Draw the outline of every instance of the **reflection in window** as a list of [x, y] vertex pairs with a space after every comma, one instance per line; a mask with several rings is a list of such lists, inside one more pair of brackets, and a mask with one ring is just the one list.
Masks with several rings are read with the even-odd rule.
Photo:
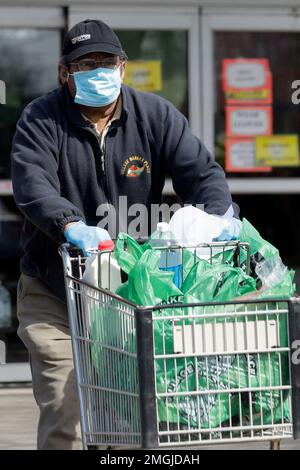
[[[295, 106], [291, 100], [292, 91], [291, 86], [293, 81], [300, 78], [300, 35], [296, 33], [254, 32], [238, 31], [240, 32], [216, 32], [214, 38], [214, 60], [215, 68], [214, 73], [215, 79], [215, 153], [217, 161], [224, 167], [225, 153], [225, 113], [224, 92], [222, 88], [222, 60], [240, 58], [267, 58], [273, 78], [273, 134], [299, 134], [300, 126], [299, 106]], [[234, 177], [252, 177], [300, 176], [300, 167], [278, 167], [267, 173], [233, 173]]]
[[57, 66], [59, 58], [60, 48], [60, 31], [31, 29], [20, 29], [2, 28], [0, 31], [0, 79], [6, 82], [6, 105], [0, 107], [0, 178], [8, 178], [10, 174], [9, 156], [12, 138], [15, 130], [15, 125], [25, 105], [35, 98], [49, 91], [57, 86]]
[[187, 54], [188, 36], [186, 31], [162, 31], [154, 30], [150, 31], [140, 30], [132, 30], [128, 31], [120, 30], [116, 32], [128, 57], [129, 61], [150, 61], [157, 60], [161, 61], [162, 67], [162, 89], [157, 93], [174, 104], [182, 113], [188, 117], [188, 86], [187, 63]]

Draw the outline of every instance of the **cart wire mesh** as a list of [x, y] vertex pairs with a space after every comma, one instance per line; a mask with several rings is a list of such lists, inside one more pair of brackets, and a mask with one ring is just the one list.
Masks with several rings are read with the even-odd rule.
[[139, 395], [138, 390], [137, 354], [135, 340], [135, 317], [134, 308], [131, 304], [116, 297], [112, 294], [88, 285], [80, 280], [83, 276], [85, 259], [78, 252], [72, 251], [72, 257], [65, 258], [65, 265], [68, 271], [66, 278], [68, 306], [75, 367], [80, 401], [82, 435], [84, 447], [98, 445], [108, 446], [121, 444], [132, 447], [140, 446], [141, 441]]
[[[292, 436], [291, 382], [289, 324], [290, 302], [281, 300], [183, 304], [179, 303], [141, 308], [105, 289], [88, 284], [82, 280], [86, 262], [78, 250], [70, 250], [66, 244], [59, 249], [64, 261], [66, 289], [74, 358], [81, 410], [81, 423], [84, 448], [91, 446], [108, 447], [147, 448], [202, 445], [212, 443], [281, 439]], [[243, 265], [244, 272], [249, 272], [249, 246], [231, 243], [232, 258], [227, 244], [210, 247], [209, 261], [218, 252], [222, 261], [234, 258], [235, 265]], [[200, 253], [194, 250], [195, 257]]]
[[170, 306], [159, 309], [155, 308], [152, 313], [153, 323], [156, 401], [159, 444], [161, 446], [187, 445], [214, 442], [229, 442], [245, 440], [292, 437], [290, 354], [288, 331], [288, 302], [265, 302], [261, 303], [178, 306]]

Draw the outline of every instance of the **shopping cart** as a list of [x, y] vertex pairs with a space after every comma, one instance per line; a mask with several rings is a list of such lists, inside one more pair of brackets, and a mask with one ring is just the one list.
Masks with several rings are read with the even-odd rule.
[[[186, 447], [195, 448], [205, 445], [261, 440], [270, 441], [274, 447], [285, 437], [299, 438], [300, 420], [300, 303], [298, 299], [244, 300], [230, 302], [200, 303], [181, 303], [179, 297], [165, 305], [140, 307], [105, 289], [87, 283], [82, 280], [86, 262], [80, 251], [65, 244], [60, 247], [64, 269], [69, 317], [80, 404], [83, 445], [85, 449], [106, 448], [139, 448], [148, 449]], [[199, 253], [206, 253], [206, 260], [225, 262], [229, 259], [249, 273], [249, 245], [237, 242], [204, 244], [194, 248], [195, 262]], [[99, 270], [103, 253], [99, 255]]]

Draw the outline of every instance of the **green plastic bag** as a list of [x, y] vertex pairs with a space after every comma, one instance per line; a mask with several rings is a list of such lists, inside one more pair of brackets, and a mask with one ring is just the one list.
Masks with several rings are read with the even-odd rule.
[[148, 247], [144, 245], [141, 245], [137, 242], [129, 235], [124, 233], [120, 233], [115, 244], [115, 249], [114, 251], [115, 257], [119, 265], [125, 273], [129, 274], [132, 269], [133, 269], [137, 262], [141, 257], [143, 253]]
[[[248, 359], [246, 355], [219, 356], [213, 355], [205, 359], [199, 357], [195, 358], [155, 360], [157, 393], [185, 392], [184, 395], [158, 399], [159, 420], [162, 427], [166, 422], [182, 429], [186, 426], [193, 428], [203, 428], [216, 427], [234, 418], [244, 420], [240, 425], [245, 425], [251, 414], [256, 424], [268, 424], [290, 419], [288, 400], [289, 394], [266, 390], [270, 386], [278, 386], [282, 378], [283, 384], [288, 383], [288, 358], [282, 353], [281, 358], [274, 352], [271, 363], [267, 354], [254, 355]], [[141, 246], [126, 234], [120, 234], [116, 244], [115, 255], [120, 266], [128, 275], [128, 281], [119, 287], [116, 293], [138, 305], [147, 306], [171, 303], [175, 299], [187, 303], [220, 301], [225, 302], [247, 294], [256, 294], [262, 298], [289, 297], [294, 294], [293, 272], [287, 272], [283, 280], [272, 288], [257, 292], [258, 281], [255, 271], [256, 263], [279, 256], [278, 250], [264, 240], [250, 223], [244, 218], [241, 241], [250, 242], [251, 268], [251, 277], [245, 273], [246, 253], [242, 248], [240, 254], [242, 268], [236, 267], [236, 257], [233, 250], [214, 256], [211, 263], [201, 260], [187, 250], [183, 250], [184, 267], [182, 289], [178, 289], [173, 282], [173, 272], [163, 271], [158, 269], [159, 252], [146, 245]], [[181, 309], [165, 309], [160, 309], [162, 321], [154, 321], [155, 354], [174, 354], [173, 333], [173, 324], [162, 320], [164, 316], [188, 315], [186, 319], [177, 323], [188, 325], [191, 321], [188, 316], [192, 307]], [[231, 396], [226, 390], [233, 388], [247, 388], [261, 387], [261, 391], [250, 394], [246, 391]], [[96, 348], [93, 354], [94, 364], [105, 364], [105, 355], [101, 349]], [[125, 377], [120, 366], [119, 377], [125, 389], [130, 389], [132, 378]], [[105, 315], [105, 329], [114, 328], [107, 317], [108, 311], [102, 309], [95, 313], [95, 317]], [[123, 347], [132, 349], [134, 342], [133, 334], [129, 331]], [[286, 326], [280, 325], [281, 346], [287, 343]], [[211, 393], [197, 397], [189, 392], [204, 391], [209, 389]], [[197, 306], [197, 322], [201, 322], [201, 312], [204, 308]], [[216, 321], [230, 321], [230, 307], [227, 308], [228, 317], [222, 317]], [[241, 305], [235, 309], [245, 312], [245, 306]], [[108, 332], [107, 341], [115, 341]], [[224, 390], [224, 393], [214, 393], [215, 389]], [[249, 377], [250, 359], [251, 363], [250, 384]], [[210, 309], [206, 307], [204, 313], [209, 313]], [[241, 317], [238, 321], [245, 321], [245, 317]], [[246, 307], [251, 311], [251, 305]], [[252, 321], [250, 315], [248, 321]]]
[[[110, 432], [122, 433], [122, 434], [139, 432], [139, 424], [131, 420], [130, 415], [130, 411], [133, 402], [132, 395], [137, 396], [139, 392], [138, 385], [138, 370], [135, 357], [136, 352], [136, 335], [133, 333], [134, 329], [134, 320], [130, 315], [126, 315], [120, 308], [120, 302], [112, 298], [109, 302], [96, 304], [92, 311], [91, 337], [92, 341], [91, 348], [91, 367], [88, 363], [84, 371], [84, 375], [88, 377], [91, 376], [93, 381], [97, 380], [97, 386], [101, 387], [101, 393], [97, 394], [99, 406], [104, 411], [107, 407], [107, 416], [111, 416]], [[122, 394], [122, 400], [120, 400], [120, 394]]]
[[[175, 358], [163, 360], [156, 360], [156, 380], [158, 393], [174, 393], [174, 397], [162, 398], [158, 400], [159, 417], [161, 423], [172, 423], [176, 428], [184, 429], [184, 426], [201, 428], [216, 427], [228, 421], [230, 417], [239, 425], [248, 425], [252, 416], [254, 424], [265, 425], [283, 422], [291, 422], [289, 391], [280, 392], [280, 386], [289, 385], [289, 366], [287, 353], [275, 352], [265, 353], [222, 355], [214, 354], [205, 358]], [[162, 326], [166, 310], [161, 313], [162, 322], [158, 321], [156, 314], [155, 355], [176, 353], [172, 333], [172, 324], [169, 329], [166, 323]], [[260, 311], [266, 311], [266, 315], [260, 314], [260, 321], [268, 322], [279, 321], [279, 333], [278, 346], [285, 349], [288, 345], [287, 320], [286, 315], [280, 315], [279, 319], [274, 315], [270, 315], [270, 311], [277, 308], [277, 304], [268, 303], [260, 305]], [[249, 316], [238, 316], [233, 319], [229, 308], [220, 306], [218, 313], [227, 313], [223, 317], [214, 319], [215, 325], [219, 322], [233, 323], [236, 321], [242, 323], [246, 321], [248, 325], [256, 321], [256, 317], [250, 314], [256, 311], [256, 306], [249, 304], [247, 308]], [[197, 310], [197, 318], [176, 321], [176, 325], [199, 325], [205, 321], [201, 316], [202, 312], [208, 314], [210, 310], [206, 307], [198, 307], [193, 309], [193, 315]], [[245, 305], [232, 306], [232, 311], [245, 313]], [[224, 393], [214, 394], [213, 389], [224, 390]], [[239, 393], [232, 394], [227, 390], [238, 389]], [[176, 315], [176, 309], [171, 309], [170, 316]], [[165, 344], [159, 339], [164, 332]], [[250, 392], [245, 390], [250, 388], [261, 390]], [[188, 392], [200, 392], [199, 398], [194, 394]], [[179, 392], [184, 392], [184, 396], [175, 396]], [[287, 305], [283, 302], [282, 309], [287, 309]], [[269, 387], [277, 387], [277, 390], [270, 390]], [[208, 390], [212, 393], [200, 394]]]
[[256, 284], [254, 279], [244, 273], [241, 269], [226, 265], [211, 264], [204, 260], [199, 260], [197, 264], [192, 268], [183, 285], [182, 290], [185, 295], [184, 300], [187, 302], [200, 302], [223, 301], [229, 301], [245, 294], [256, 290]]
[[[257, 391], [250, 394], [249, 393], [245, 394], [243, 402], [243, 414], [244, 422], [249, 421], [250, 413], [250, 407], [254, 424], [265, 425], [281, 422], [291, 422], [291, 412], [289, 404], [289, 391], [285, 390], [281, 392], [279, 389], [281, 385], [289, 385], [289, 366], [287, 353], [277, 353], [275, 352], [270, 354], [270, 359], [267, 353], [249, 355], [249, 357], [244, 356], [239, 365], [240, 373], [240, 382], [242, 387], [249, 387], [254, 388], [261, 387], [262, 391]], [[250, 370], [250, 384], [248, 378], [244, 372]], [[277, 390], [270, 390], [269, 387], [277, 387]], [[236, 364], [233, 364], [233, 369], [236, 369]], [[251, 395], [251, 405], [250, 402], [250, 396]]]
[[163, 271], [158, 268], [159, 251], [151, 249], [148, 245], [141, 246], [129, 236], [121, 233], [116, 243], [115, 254], [116, 258], [121, 268], [128, 273], [128, 281], [117, 289], [117, 294], [139, 305], [145, 306], [169, 303], [171, 299], [180, 298], [182, 302], [194, 302], [227, 301], [255, 290], [255, 281], [244, 273], [242, 269], [233, 267], [229, 264], [220, 264], [218, 257], [212, 264], [204, 260], [201, 260], [187, 249], [183, 249], [183, 284], [181, 290], [177, 288], [173, 282], [173, 272]]
[[[198, 428], [202, 429], [219, 426], [230, 419], [236, 418], [239, 425], [248, 425], [252, 414], [253, 424], [266, 425], [273, 423], [291, 422], [291, 412], [289, 404], [289, 391], [279, 391], [279, 385], [288, 385], [288, 354], [282, 354], [279, 361], [279, 354], [272, 353], [270, 362], [267, 353], [259, 355], [253, 354], [248, 357], [244, 355], [234, 356], [210, 356], [206, 360], [199, 357], [195, 359], [178, 359], [174, 368], [174, 360], [156, 361], [156, 380], [158, 393], [174, 393], [174, 396], [158, 399], [158, 406], [160, 422], [183, 426], [187, 425], [191, 428]], [[242, 390], [248, 388], [262, 387], [260, 392], [250, 392]], [[225, 391], [223, 393], [213, 394], [216, 389]], [[239, 389], [236, 393], [229, 392], [229, 389]], [[270, 390], [269, 386], [278, 387], [278, 390]], [[184, 396], [175, 396], [179, 392], [184, 392]], [[190, 393], [188, 392], [198, 392], [199, 396]], [[248, 370], [251, 374], [249, 383]], [[200, 393], [210, 391], [210, 393]]]
[[261, 290], [261, 292], [257, 298], [260, 299], [272, 299], [277, 298], [288, 299], [294, 296], [296, 290], [296, 286], [294, 282], [295, 271], [291, 270], [288, 270], [282, 279], [278, 283], [271, 287], [267, 289]]
[[242, 225], [242, 229], [239, 238], [241, 242], [246, 242], [250, 244], [250, 257], [258, 253], [260, 257], [262, 257], [266, 259], [270, 257], [279, 255], [278, 249], [277, 249], [270, 243], [263, 239], [259, 233], [247, 219], [243, 217]]
[[125, 296], [130, 301], [142, 306], [155, 305], [164, 301], [167, 303], [172, 296], [181, 295], [181, 291], [177, 288], [173, 282], [174, 273], [166, 271], [159, 270], [158, 266], [158, 262], [160, 255], [159, 251], [152, 250], [146, 250], [141, 256], [129, 273], [127, 284], [119, 287], [116, 292], [119, 295]]
[[[115, 256], [120, 266], [128, 275], [128, 281], [117, 288], [116, 293], [130, 301], [142, 306], [155, 305], [162, 303], [169, 303], [170, 299], [182, 296], [183, 294], [181, 290], [177, 288], [173, 281], [174, 274], [172, 271], [160, 270], [158, 264], [160, 254], [159, 250], [152, 249], [149, 245], [145, 244], [141, 246], [130, 236], [123, 233], [119, 235], [115, 248]], [[195, 256], [187, 250], [183, 250], [183, 279], [184, 281], [195, 262]]]
[[[162, 361], [156, 361], [156, 380], [158, 393], [169, 393], [174, 394], [174, 396], [158, 399], [158, 405], [159, 417], [161, 425], [168, 422], [169, 424], [180, 425], [180, 430], [185, 427], [205, 429], [211, 427], [216, 427], [238, 413], [239, 407], [238, 399], [231, 397], [229, 393], [225, 393], [227, 387], [226, 383], [232, 360], [231, 356], [214, 356], [207, 359], [199, 357], [187, 359], [176, 359], [176, 367], [174, 367], [174, 359], [166, 360], [166, 364]], [[197, 396], [188, 392], [203, 392], [209, 389], [211, 393]], [[213, 392], [218, 389], [224, 389], [224, 394], [217, 394]], [[179, 392], [184, 392], [184, 396], [175, 396]], [[164, 370], [167, 370], [166, 380]]]
[[[295, 273], [293, 270], [287, 270], [283, 277], [280, 278], [273, 286], [268, 288], [264, 286], [262, 280], [258, 278], [256, 271], [257, 264], [264, 261], [273, 262], [280, 258], [278, 249], [261, 237], [259, 233], [248, 220], [244, 217], [239, 241], [249, 243], [250, 247], [250, 275], [256, 282], [257, 295], [252, 299], [265, 299], [280, 298], [287, 299], [291, 297], [295, 294], [296, 287], [293, 281]], [[246, 251], [242, 249], [240, 253], [241, 269], [246, 270], [247, 260]], [[232, 260], [229, 253], [228, 256], [227, 263], [232, 264]]]

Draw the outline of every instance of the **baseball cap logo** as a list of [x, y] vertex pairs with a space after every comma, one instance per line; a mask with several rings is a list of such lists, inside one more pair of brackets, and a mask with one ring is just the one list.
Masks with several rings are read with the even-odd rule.
[[72, 44], [76, 44], [76, 43], [91, 39], [91, 34], [85, 34], [78, 36], [71, 39]]

